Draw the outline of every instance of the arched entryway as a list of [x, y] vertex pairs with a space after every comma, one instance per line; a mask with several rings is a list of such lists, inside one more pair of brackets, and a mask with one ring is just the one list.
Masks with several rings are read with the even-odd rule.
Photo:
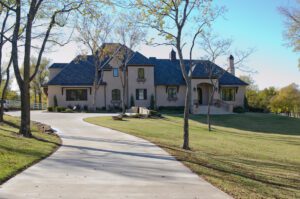
[[197, 100], [199, 105], [208, 105], [209, 103], [209, 96], [211, 95], [213, 88], [212, 90], [212, 85], [208, 83], [201, 83], [197, 85]]

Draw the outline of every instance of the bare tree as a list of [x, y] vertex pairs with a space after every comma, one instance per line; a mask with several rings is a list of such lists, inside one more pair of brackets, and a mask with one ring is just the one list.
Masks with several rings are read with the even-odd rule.
[[[285, 20], [287, 30], [284, 32], [284, 36], [288, 42], [288, 45], [293, 47], [295, 52], [299, 52], [300, 50], [300, 9], [298, 4], [298, 7], [289, 8], [287, 7], [279, 7], [279, 12], [286, 18], [286, 22]], [[299, 70], [300, 68], [300, 58], [298, 64]], [[297, 1], [297, 3], [300, 4], [300, 1], [298, 0]]]
[[[284, 32], [284, 36], [287, 41], [288, 41], [287, 45], [293, 47], [295, 52], [299, 52], [300, 50], [300, 11], [299, 7], [295, 8], [289, 7], [279, 7], [279, 12], [284, 16], [286, 20], [285, 22], [287, 30]], [[297, 4], [300, 4], [300, 0], [296, 0]], [[300, 70], [300, 61], [298, 66], [299, 68]]]
[[[194, 65], [192, 62], [193, 49], [196, 41], [199, 35], [203, 30], [207, 26], [225, 9], [221, 8], [213, 8], [210, 1], [203, 0], [185, 1], [167, 1], [163, 0], [155, 1], [137, 0], [137, 7], [143, 9], [143, 16], [146, 16], [144, 21], [145, 25], [157, 31], [160, 36], [164, 37], [165, 41], [161, 42], [153, 41], [152, 44], [174, 46], [176, 49], [179, 56], [179, 60], [182, 74], [184, 78], [186, 85], [185, 107], [184, 112], [184, 123], [183, 127], [184, 135], [183, 149], [190, 149], [189, 144], [189, 117], [191, 106], [191, 81]], [[189, 55], [190, 61], [188, 65], [184, 60], [183, 48], [189, 46]]]
[[[30, 83], [35, 77], [38, 72], [44, 51], [54, 28], [66, 26], [65, 25], [69, 18], [71, 11], [78, 10], [83, 3], [83, 1], [72, 1], [70, 0], [58, 1], [36, 0], [26, 1], [16, 0], [16, 4], [15, 8], [7, 5], [1, 1], [1, 4], [10, 10], [13, 11], [15, 16], [14, 21], [15, 22], [12, 39], [12, 59], [14, 71], [21, 94], [21, 120], [20, 133], [26, 137], [32, 137], [30, 126]], [[35, 64], [35, 68], [32, 74], [30, 72], [30, 57], [31, 59], [33, 49], [37, 49], [37, 60]], [[23, 77], [20, 73], [20, 65], [19, 63], [21, 59], [21, 47], [24, 47], [22, 60], [24, 68]], [[37, 46], [32, 45], [35, 38], [41, 39], [41, 44]], [[21, 40], [19, 34], [20, 30], [24, 28], [25, 29], [24, 36]], [[23, 40], [23, 44], [19, 43]]]
[[116, 34], [119, 38], [120, 41], [123, 46], [121, 53], [118, 53], [122, 56], [121, 58], [122, 62], [122, 66], [120, 67], [121, 73], [120, 77], [122, 86], [122, 114], [125, 114], [126, 110], [125, 98], [126, 99], [128, 100], [128, 98], [126, 90], [128, 85], [127, 86], [128, 76], [128, 63], [134, 54], [134, 50], [140, 43], [144, 38], [146, 34], [145, 30], [140, 25], [138, 22], [140, 18], [138, 13], [122, 13], [124, 14], [120, 14], [118, 21], [119, 22], [116, 29]]
[[[78, 41], [84, 44], [91, 54], [93, 59], [91, 64], [93, 64], [95, 68], [95, 74], [93, 84], [94, 93], [93, 102], [93, 106], [94, 112], [96, 109], [96, 93], [99, 88], [101, 84], [103, 72], [103, 68], [102, 68], [107, 60], [104, 60], [105, 57], [114, 50], [109, 47], [111, 46], [105, 46], [105, 44], [109, 39], [112, 32], [112, 26], [113, 22], [109, 16], [104, 14], [91, 12], [91, 13], [83, 17], [76, 27], [79, 34], [77, 38]], [[87, 55], [80, 58], [83, 59], [87, 59]]]
[[237, 59], [234, 60], [233, 55], [229, 58], [233, 66], [225, 65], [226, 69], [222, 69], [218, 67], [215, 63], [218, 58], [224, 56], [228, 56], [230, 53], [230, 48], [232, 47], [233, 39], [224, 39], [215, 34], [201, 34], [201, 39], [200, 44], [201, 48], [205, 51], [205, 58], [211, 62], [204, 62], [204, 66], [208, 75], [208, 79], [209, 79], [212, 86], [212, 91], [209, 95], [207, 114], [207, 118], [208, 130], [210, 131], [212, 130], [211, 125], [211, 106], [214, 101], [214, 94], [218, 91], [219, 87], [219, 83], [224, 74], [229, 71], [234, 74], [236, 69], [241, 70], [245, 72], [253, 72], [250, 68], [244, 64], [249, 57], [255, 50], [254, 48], [250, 48], [246, 50], [236, 50], [235, 55]]

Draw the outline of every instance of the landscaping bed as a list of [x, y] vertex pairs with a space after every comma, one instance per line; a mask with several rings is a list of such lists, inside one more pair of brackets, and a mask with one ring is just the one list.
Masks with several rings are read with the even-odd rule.
[[117, 130], [146, 139], [158, 145], [163, 148], [195, 172], [217, 187], [236, 198], [300, 198], [300, 158], [299, 154], [300, 138], [300, 120], [269, 114], [247, 113], [246, 114], [222, 115], [212, 117], [213, 123], [213, 131], [209, 132], [205, 123], [206, 119], [205, 116], [192, 116], [190, 122], [190, 141], [191, 151], [186, 151], [181, 149], [183, 133], [182, 132], [182, 115], [178, 114], [163, 115], [164, 117], [160, 119], [123, 118], [122, 121], [114, 120], [110, 117], [98, 117], [84, 119], [88, 122]]
[[22, 137], [19, 133], [19, 128], [20, 120], [19, 118], [5, 115], [5, 122], [0, 125], [0, 184], [4, 183], [7, 180], [28, 167], [53, 153], [60, 146], [61, 142], [60, 138], [52, 131], [51, 127], [44, 125], [40, 123], [32, 123], [32, 133], [35, 138], [28, 138]]

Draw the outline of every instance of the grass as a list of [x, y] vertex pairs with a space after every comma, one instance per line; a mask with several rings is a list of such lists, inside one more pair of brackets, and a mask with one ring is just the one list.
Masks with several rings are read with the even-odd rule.
[[36, 126], [32, 124], [32, 131], [34, 138], [25, 138], [21, 136], [18, 132], [18, 128], [20, 123], [20, 119], [15, 117], [5, 115], [5, 122], [0, 125], [0, 184], [1, 184], [21, 171], [49, 155], [59, 147], [60, 141], [59, 137], [39, 132]]
[[115, 121], [110, 117], [87, 118], [86, 121], [91, 123], [118, 130], [146, 139], [160, 146], [181, 161], [195, 172], [217, 187], [236, 198], [300, 198], [300, 120], [280, 116], [264, 114], [247, 113], [243, 114], [220, 116], [213, 116], [213, 131], [208, 133], [205, 121], [205, 116], [192, 116], [190, 123], [190, 141], [191, 151], [186, 151], [181, 149], [182, 139], [183, 135], [182, 130], [182, 116], [177, 114], [165, 115], [165, 119], [137, 119], [127, 118], [123, 121]]

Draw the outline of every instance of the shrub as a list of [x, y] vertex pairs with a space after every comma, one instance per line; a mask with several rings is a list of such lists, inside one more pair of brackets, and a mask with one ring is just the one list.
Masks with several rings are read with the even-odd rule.
[[161, 114], [159, 112], [152, 110], [150, 110], [150, 116], [161, 117]]
[[64, 107], [56, 107], [56, 111], [59, 112], [63, 112], [67, 109]]
[[87, 112], [88, 110], [88, 106], [86, 105], [84, 105], [83, 110]]
[[79, 104], [74, 107], [76, 108], [72, 110], [78, 111], [81, 111], [81, 106]]
[[155, 100], [154, 95], [151, 95], [150, 102], [150, 109], [153, 110], [155, 109]]
[[53, 112], [54, 110], [54, 108], [52, 107], [47, 107], [47, 111], [49, 112]]
[[233, 110], [234, 113], [245, 113], [245, 109], [243, 107], [237, 106], [239, 107], [234, 107]]
[[135, 106], [134, 98], [132, 94], [130, 100], [130, 106], [133, 107]]
[[264, 111], [264, 109], [260, 108], [254, 108], [256, 107], [249, 106], [249, 111], [252, 112], [263, 113]]
[[75, 112], [71, 109], [68, 108], [63, 112], [68, 113], [72, 113]]
[[56, 95], [54, 95], [54, 100], [53, 98], [54, 102], [54, 107], [57, 107], [58, 105], [58, 103]]

